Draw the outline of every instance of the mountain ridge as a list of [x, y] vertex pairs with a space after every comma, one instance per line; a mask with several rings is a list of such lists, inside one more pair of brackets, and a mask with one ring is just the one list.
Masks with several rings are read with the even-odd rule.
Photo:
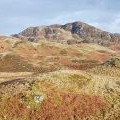
[[100, 45], [107, 46], [111, 45], [112, 44], [116, 44], [120, 43], [120, 35], [117, 33], [112, 33], [105, 31], [104, 31], [100, 29], [82, 22], [77, 21], [77, 22], [68, 23], [64, 25], [56, 24], [51, 25], [47, 26], [44, 26], [30, 27], [17, 34], [11, 36], [16, 37], [22, 39], [27, 39], [28, 41], [37, 42], [41, 41], [42, 40], [46, 40], [50, 41], [59, 42], [65, 44], [77, 44], [82, 42], [91, 43], [96, 43]]

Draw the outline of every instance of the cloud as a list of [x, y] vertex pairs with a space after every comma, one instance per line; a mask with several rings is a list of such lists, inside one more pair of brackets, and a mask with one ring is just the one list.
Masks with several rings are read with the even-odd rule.
[[108, 27], [109, 30], [115, 33], [119, 32], [120, 34], [120, 15], [118, 15], [114, 20]]
[[1, 9], [0, 14], [0, 18], [1, 22], [0, 23], [0, 32], [4, 34], [11, 34], [19, 32], [25, 28], [29, 26], [33, 26], [53, 24], [58, 24], [56, 23], [63, 24], [75, 21], [82, 21], [108, 31], [113, 32], [120, 32], [119, 27], [120, 29], [120, 19], [119, 15], [120, 13], [120, 9], [119, 4], [120, 6], [120, 0], [71, 0], [23, 0], [25, 1], [19, 0], [3, 0], [1, 1], [0, 2], [0, 7]]

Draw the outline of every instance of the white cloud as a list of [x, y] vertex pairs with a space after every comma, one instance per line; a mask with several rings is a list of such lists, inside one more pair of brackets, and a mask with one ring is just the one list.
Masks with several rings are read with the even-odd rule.
[[[90, 11], [86, 10], [79, 10], [81, 11], [76, 11], [68, 13], [64, 12], [66, 13], [62, 13], [62, 15], [59, 15], [54, 18], [53, 18], [47, 21], [51, 24], [58, 23], [64, 24], [68, 22], [79, 21], [85, 22], [89, 22], [90, 24], [89, 20], [90, 22], [90, 18], [94, 19], [92, 18], [97, 19], [97, 16], [95, 14], [97, 13], [91, 10]], [[91, 15], [92, 13], [92, 17]]]
[[120, 33], [120, 16], [119, 16], [116, 18], [115, 19], [108, 27], [109, 30], [115, 33], [115, 32]]
[[26, 1], [18, 0], [0, 0], [0, 9], [1, 7], [0, 16], [0, 21], [1, 19], [0, 27], [0, 31], [4, 34], [9, 34], [19, 32], [24, 28], [30, 26], [44, 25], [55, 24], [64, 24], [69, 22], [80, 21], [87, 23], [107, 31], [114, 32], [119, 32], [120, 34], [120, 9], [119, 4], [120, 6], [120, 1], [118, 0], [112, 1], [114, 0], [24, 0]]

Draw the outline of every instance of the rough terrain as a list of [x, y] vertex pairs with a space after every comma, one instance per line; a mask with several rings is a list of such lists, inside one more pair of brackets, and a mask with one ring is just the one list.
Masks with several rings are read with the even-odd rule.
[[[29, 28], [21, 33], [12, 37], [0, 36], [0, 120], [119, 120], [120, 118], [120, 48], [119, 41], [120, 43], [119, 35], [106, 32], [104, 32], [94, 27], [88, 25], [84, 23], [76, 22], [63, 25], [55, 25], [39, 28]], [[82, 37], [83, 33], [85, 35]]]

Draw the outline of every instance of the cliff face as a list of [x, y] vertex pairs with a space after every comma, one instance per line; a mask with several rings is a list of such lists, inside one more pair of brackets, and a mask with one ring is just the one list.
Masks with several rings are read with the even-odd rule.
[[22, 39], [26, 39], [33, 42], [37, 42], [43, 40], [53, 41], [62, 43], [67, 44], [75, 44], [83, 42], [92, 43], [96, 43], [101, 45], [106, 46], [113, 44], [117, 44], [120, 43], [120, 35], [118, 34], [114, 34], [104, 31], [101, 30], [85, 23], [79, 22], [73, 22], [75, 23], [70, 23], [63, 25], [56, 25], [58, 24], [48, 26], [36, 27], [32, 27], [28, 28], [20, 33], [12, 36], [17, 37]]

